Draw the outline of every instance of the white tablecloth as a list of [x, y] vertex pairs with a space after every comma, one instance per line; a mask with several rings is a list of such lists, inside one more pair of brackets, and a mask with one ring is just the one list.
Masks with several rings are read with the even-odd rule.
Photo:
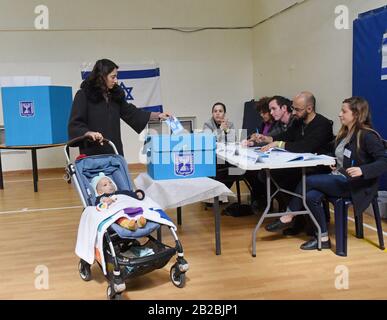
[[210, 178], [205, 177], [201, 178], [174, 179], [166, 180], [154, 180], [146, 173], [140, 173], [134, 181], [136, 187], [143, 190], [149, 197], [160, 205], [164, 209], [181, 207], [185, 205], [213, 198], [219, 196], [232, 196], [235, 194], [222, 183]]

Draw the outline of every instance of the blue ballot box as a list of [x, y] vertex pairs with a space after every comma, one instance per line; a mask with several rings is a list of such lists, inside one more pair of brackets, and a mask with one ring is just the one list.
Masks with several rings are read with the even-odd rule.
[[3, 87], [1, 91], [2, 95], [2, 101], [4, 122], [5, 138], [5, 146], [17, 146], [34, 145], [62, 143], [68, 141], [67, 126], [72, 104], [72, 88], [60, 86], [30, 86], [28, 87]]
[[149, 175], [155, 180], [172, 179], [216, 176], [216, 142], [214, 134], [206, 134], [201, 133], [197, 134], [165, 135], [150, 135], [146, 138], [147, 162], [148, 160], [147, 170]]

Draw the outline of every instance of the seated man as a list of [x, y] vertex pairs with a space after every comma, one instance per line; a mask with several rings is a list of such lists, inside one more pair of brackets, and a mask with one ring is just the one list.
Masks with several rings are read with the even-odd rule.
[[[292, 114], [292, 101], [282, 96], [277, 95], [270, 98], [265, 97], [260, 99], [257, 104], [258, 111], [263, 119], [262, 127], [258, 131], [262, 134], [256, 133], [252, 134], [248, 140], [242, 141], [242, 145], [251, 147], [256, 146], [265, 145], [265, 142], [258, 143], [259, 137], [274, 136], [287, 131], [291, 126], [295, 118]], [[245, 178], [249, 183], [252, 189], [252, 203], [254, 208], [262, 207], [265, 205], [266, 199], [265, 191], [266, 189], [265, 184], [258, 178], [260, 171], [247, 170], [245, 174]], [[266, 118], [270, 118], [275, 121], [271, 124], [270, 129], [265, 131], [265, 124], [269, 121], [265, 121]]]
[[288, 128], [292, 125], [296, 117], [292, 113], [292, 101], [282, 96], [277, 95], [272, 97], [267, 100], [267, 106], [262, 105], [260, 111], [261, 113], [267, 110], [270, 114], [270, 116], [275, 120], [269, 132], [265, 133], [264, 130], [260, 130], [261, 134], [254, 134], [246, 141], [241, 142], [245, 145], [252, 146], [272, 142], [269, 140], [265, 139], [265, 137], [271, 137], [279, 135], [281, 133], [286, 132]]
[[[309, 92], [302, 92], [293, 99], [293, 113], [296, 119], [292, 125], [287, 131], [272, 137], [259, 135], [256, 140], [259, 142], [265, 142], [269, 143], [261, 150], [266, 151], [273, 147], [280, 147], [292, 152], [326, 154], [330, 152], [330, 144], [334, 137], [332, 128], [333, 122], [320, 114], [316, 113], [316, 100], [313, 94]], [[276, 170], [272, 172], [272, 176], [284, 189], [294, 190], [300, 179], [301, 173], [301, 169], [284, 169], [282, 170]], [[292, 219], [290, 216], [284, 216], [272, 223], [266, 226], [266, 230], [271, 231], [275, 231], [287, 226]], [[296, 234], [300, 232], [303, 225], [297, 225], [294, 229], [286, 230], [285, 234]], [[317, 167], [310, 170], [316, 173], [327, 169]], [[304, 217], [299, 215], [298, 222], [302, 221]]]
[[267, 150], [273, 147], [279, 147], [291, 152], [308, 152], [322, 154], [328, 153], [330, 150], [329, 144], [333, 140], [332, 121], [317, 113], [315, 109], [316, 104], [316, 100], [312, 93], [308, 92], [302, 92], [294, 98], [292, 107], [295, 120], [287, 130], [274, 136], [266, 136], [260, 135], [256, 137], [257, 142], [262, 142], [269, 143], [263, 149], [263, 151]]

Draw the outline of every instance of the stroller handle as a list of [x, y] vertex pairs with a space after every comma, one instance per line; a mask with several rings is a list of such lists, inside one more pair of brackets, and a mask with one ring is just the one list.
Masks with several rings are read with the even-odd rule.
[[[88, 136], [87, 135], [83, 135], [75, 138], [67, 142], [64, 148], [64, 152], [67, 160], [67, 163], [70, 163], [70, 148], [73, 147], [77, 147], [76, 144], [82, 141], [87, 140], [91, 141], [92, 142], [97, 142], [93, 140]], [[104, 138], [103, 138], [102, 142], [103, 144], [106, 143], [110, 145], [113, 149], [115, 154], [117, 155], [119, 154], [116, 147], [114, 143], [108, 139]]]

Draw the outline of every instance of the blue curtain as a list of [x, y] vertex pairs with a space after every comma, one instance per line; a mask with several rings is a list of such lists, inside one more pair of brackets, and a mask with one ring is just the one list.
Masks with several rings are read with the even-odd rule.
[[[387, 80], [381, 80], [382, 68], [382, 55], [383, 37], [387, 30], [387, 6], [373, 10], [360, 14], [353, 24], [354, 35], [353, 38], [353, 96], [361, 96], [367, 99], [370, 104], [372, 114], [373, 124], [376, 130], [381, 134], [384, 139], [387, 139]], [[384, 175], [381, 180], [381, 190], [387, 190], [387, 175]]]

